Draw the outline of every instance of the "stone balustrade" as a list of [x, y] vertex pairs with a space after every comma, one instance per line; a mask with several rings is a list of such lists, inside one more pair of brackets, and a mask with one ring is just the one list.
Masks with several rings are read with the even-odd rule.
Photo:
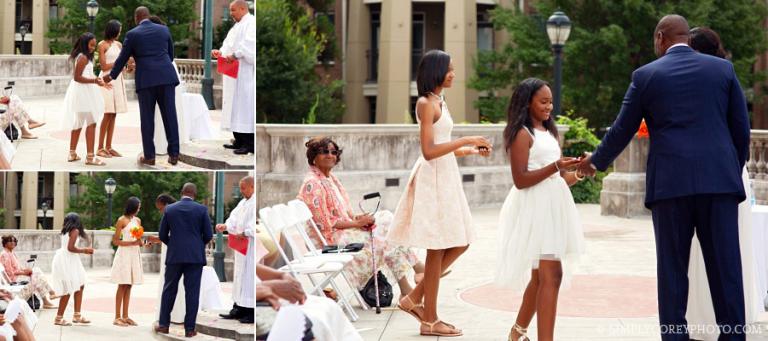
[[[623, 217], [630, 217], [651, 214], [644, 206], [645, 190], [645, 175], [649, 144], [648, 139], [640, 139], [635, 137], [614, 162], [613, 172], [603, 179], [603, 188], [601, 192], [601, 215], [615, 215]], [[768, 130], [751, 130], [750, 157], [746, 165], [752, 185], [757, 204], [768, 205]]]
[[[415, 162], [421, 155], [419, 144], [418, 125], [397, 124], [353, 125], [303, 125], [257, 124], [256, 129], [257, 148], [256, 152], [257, 208], [286, 202], [296, 197], [308, 167], [304, 143], [311, 137], [321, 135], [331, 136], [344, 151], [340, 162], [333, 171], [343, 184], [355, 206], [365, 193], [380, 192], [382, 196], [381, 208], [394, 210], [407, 182], [411, 170]], [[512, 185], [512, 180], [508, 161], [504, 151], [502, 135], [504, 124], [457, 124], [453, 130], [453, 137], [476, 135], [488, 137], [493, 144], [494, 152], [489, 158], [473, 157], [458, 158], [465, 192], [470, 206], [497, 205], [503, 201]], [[561, 137], [569, 128], [562, 125], [559, 129]]]
[[[60, 231], [54, 230], [0, 229], [0, 236], [11, 235], [15, 236], [18, 241], [17, 246], [14, 251], [23, 263], [32, 255], [37, 255], [36, 266], [40, 267], [45, 273], [50, 273], [52, 260], [55, 253], [61, 246]], [[112, 266], [114, 251], [111, 242], [114, 231], [86, 230], [87, 241], [81, 239], [77, 247], [94, 247], [93, 255], [79, 254], [80, 258], [86, 270], [94, 268], [108, 268]], [[154, 245], [141, 248], [142, 267], [145, 272], [151, 273], [160, 271], [161, 251], [161, 245]], [[225, 273], [230, 282], [233, 278], [233, 251], [226, 244], [226, 234], [224, 238], [225, 266]], [[213, 252], [215, 248], [215, 234], [214, 240], [206, 246], [206, 254], [209, 266], [213, 264]], [[144, 232], [148, 236], [152, 235], [157, 236], [157, 232]]]
[[746, 165], [749, 176], [752, 181], [753, 189], [757, 204], [765, 205], [768, 204], [768, 130], [751, 130], [750, 153], [750, 158]]

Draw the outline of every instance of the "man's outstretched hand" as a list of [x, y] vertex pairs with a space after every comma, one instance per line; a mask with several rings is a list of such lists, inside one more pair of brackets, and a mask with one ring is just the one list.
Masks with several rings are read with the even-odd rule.
[[591, 160], [592, 153], [585, 152], [582, 156], [581, 158], [581, 162], [577, 165], [577, 171], [582, 174], [588, 176], [594, 176], [596, 172], [596, 170], [593, 166]]
[[112, 81], [112, 79], [108, 72], [107, 74], [105, 74], [102, 78], [105, 83], [108, 83]]

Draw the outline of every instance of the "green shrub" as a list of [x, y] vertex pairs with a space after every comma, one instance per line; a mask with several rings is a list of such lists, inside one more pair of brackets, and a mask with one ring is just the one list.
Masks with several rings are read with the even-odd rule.
[[[593, 129], [588, 127], [588, 121], [586, 118], [573, 116], [573, 111], [569, 111], [557, 118], [557, 124], [569, 125], [570, 129], [564, 136], [563, 155], [576, 157], [580, 156], [585, 152], [593, 152], [601, 141], [595, 135]], [[610, 171], [610, 169], [605, 172], [598, 171], [594, 177], [589, 177], [570, 187], [575, 203], [599, 203], [602, 186], [602, 180]]]

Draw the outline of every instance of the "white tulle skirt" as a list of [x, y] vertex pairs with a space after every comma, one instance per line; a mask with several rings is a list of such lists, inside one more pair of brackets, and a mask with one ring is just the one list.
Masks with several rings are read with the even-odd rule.
[[496, 284], [520, 292], [524, 291], [531, 277], [531, 270], [538, 267], [539, 260], [560, 260], [563, 264], [563, 285], [567, 286], [567, 279], [571, 265], [584, 250], [584, 237], [577, 209], [568, 186], [563, 178], [558, 173], [533, 186], [522, 190], [512, 187], [500, 211], [496, 275], [495, 280]]
[[57, 295], [70, 295], [80, 290], [80, 287], [84, 285], [86, 280], [86, 272], [78, 254], [70, 252], [64, 248], [60, 248], [55, 252], [52, 263], [52, 274], [50, 284]]
[[103, 95], [99, 86], [95, 84], [84, 84], [71, 80], [66, 92], [64, 102], [64, 116], [62, 122], [62, 130], [74, 130], [82, 128], [88, 125], [100, 122], [105, 108]]

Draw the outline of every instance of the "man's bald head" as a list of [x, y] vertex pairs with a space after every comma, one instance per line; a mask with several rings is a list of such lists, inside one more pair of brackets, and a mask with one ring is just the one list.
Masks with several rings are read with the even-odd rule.
[[654, 49], [657, 56], [660, 57], [664, 55], [669, 47], [678, 43], [688, 43], [689, 37], [689, 26], [687, 20], [682, 16], [674, 14], [670, 14], [663, 17], [656, 26], [654, 33]]
[[196, 198], [197, 190], [196, 185], [193, 183], [185, 183], [182, 188], [181, 194], [184, 196], [187, 196], [192, 198]]
[[137, 25], [143, 20], [149, 18], [150, 14], [149, 9], [144, 6], [140, 6], [135, 9], [134, 16], [135, 22]]
[[238, 23], [242, 18], [242, 17], [249, 13], [249, 10], [247, 2], [243, 0], [235, 0], [230, 3], [230, 13], [234, 20]]
[[239, 185], [239, 186], [241, 193], [245, 198], [250, 199], [254, 192], [254, 177], [249, 175], [249, 176], [244, 177], [240, 180]]

